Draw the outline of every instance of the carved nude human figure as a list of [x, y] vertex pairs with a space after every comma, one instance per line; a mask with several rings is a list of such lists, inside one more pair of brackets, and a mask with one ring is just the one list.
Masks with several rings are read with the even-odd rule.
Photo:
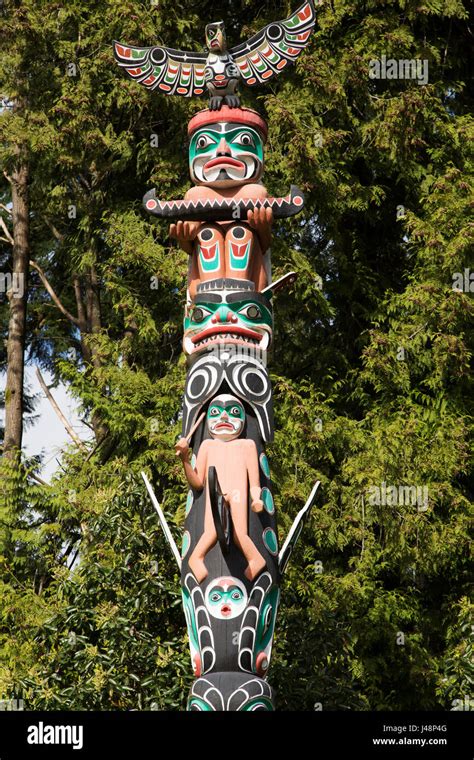
[[[196, 490], [203, 490], [207, 484], [207, 474], [210, 467], [215, 467], [218, 479], [230, 511], [233, 528], [233, 539], [248, 561], [245, 576], [252, 581], [266, 566], [265, 560], [248, 534], [248, 490], [250, 494], [252, 511], [259, 512], [263, 510], [260, 485], [258, 455], [254, 440], [239, 438], [245, 423], [245, 412], [242, 402], [227, 393], [212, 399], [207, 414], [208, 431], [213, 438], [202, 441], [194, 468], [188, 460], [189, 446], [186, 438], [181, 438], [176, 445], [176, 453], [182, 460], [186, 477], [191, 487]], [[208, 573], [205, 563], [205, 556], [218, 540], [211, 509], [209, 491], [206, 487], [204, 530], [189, 559], [189, 566], [199, 583], [206, 578]]]

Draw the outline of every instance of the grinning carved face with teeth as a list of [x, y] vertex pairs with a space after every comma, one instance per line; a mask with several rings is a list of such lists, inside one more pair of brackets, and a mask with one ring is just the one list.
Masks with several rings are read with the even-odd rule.
[[192, 355], [205, 351], [210, 351], [219, 346], [228, 345], [244, 346], [247, 350], [251, 348], [261, 351], [267, 351], [271, 343], [273, 322], [272, 312], [268, 303], [264, 296], [253, 292], [251, 297], [243, 297], [242, 293], [228, 294], [225, 302], [211, 303], [208, 296], [197, 296], [190, 309], [184, 321], [184, 333], [183, 348], [186, 355]]
[[245, 411], [242, 402], [237, 398], [229, 394], [224, 394], [215, 397], [209, 406], [207, 414], [207, 422], [209, 433], [213, 438], [227, 442], [235, 439], [239, 437], [243, 429], [245, 422]]
[[213, 187], [229, 187], [258, 182], [263, 172], [263, 159], [264, 155], [263, 138], [259, 131], [254, 127], [230, 122], [220, 122], [199, 128], [192, 136], [189, 148], [189, 162], [191, 178], [196, 185], [207, 185]]

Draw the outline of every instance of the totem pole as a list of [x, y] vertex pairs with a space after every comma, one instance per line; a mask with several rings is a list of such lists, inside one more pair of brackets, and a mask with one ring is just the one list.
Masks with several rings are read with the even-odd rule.
[[175, 445], [189, 486], [181, 556], [148, 480], [143, 477], [181, 572], [181, 586], [195, 680], [188, 699], [188, 710], [221, 711], [274, 710], [274, 695], [266, 678], [270, 661], [281, 578], [293, 548], [316, 497], [318, 482], [295, 520], [283, 547], [279, 552], [274, 500], [265, 446], [273, 437], [272, 389], [267, 370], [267, 355], [272, 342], [274, 294], [297, 277], [293, 271], [272, 283], [270, 250], [273, 219], [296, 215], [304, 206], [303, 194], [293, 185], [286, 197], [270, 197], [262, 181], [267, 124], [257, 112], [240, 106], [238, 84], [258, 85], [280, 72], [304, 50], [315, 24], [315, 2], [307, 0], [291, 17], [269, 24], [245, 43], [227, 50], [223, 21], [206, 25], [206, 53], [184, 52], [164, 47], [138, 48], [115, 42], [115, 57], [128, 75], [146, 87], [166, 94], [191, 96], [209, 92], [209, 108], [196, 113], [188, 124], [190, 176], [194, 185], [181, 200], [160, 200], [153, 189], [144, 196], [144, 207], [150, 214], [171, 219], [170, 234], [189, 256], [183, 347], [188, 363], [183, 405], [182, 436]]

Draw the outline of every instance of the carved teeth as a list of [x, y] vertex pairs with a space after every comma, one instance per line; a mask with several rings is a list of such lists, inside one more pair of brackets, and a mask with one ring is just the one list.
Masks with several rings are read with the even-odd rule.
[[242, 336], [231, 332], [229, 333], [218, 333], [214, 335], [206, 337], [199, 341], [195, 344], [195, 348], [202, 347], [207, 345], [213, 342], [231, 340], [243, 343], [247, 343], [251, 345], [259, 345], [260, 340], [245, 336]]

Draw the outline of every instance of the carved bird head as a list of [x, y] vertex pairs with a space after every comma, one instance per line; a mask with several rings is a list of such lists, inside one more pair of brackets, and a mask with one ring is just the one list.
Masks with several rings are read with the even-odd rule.
[[217, 53], [226, 51], [227, 47], [225, 28], [225, 25], [223, 21], [207, 24], [205, 30], [206, 40], [206, 44], [209, 51]]

